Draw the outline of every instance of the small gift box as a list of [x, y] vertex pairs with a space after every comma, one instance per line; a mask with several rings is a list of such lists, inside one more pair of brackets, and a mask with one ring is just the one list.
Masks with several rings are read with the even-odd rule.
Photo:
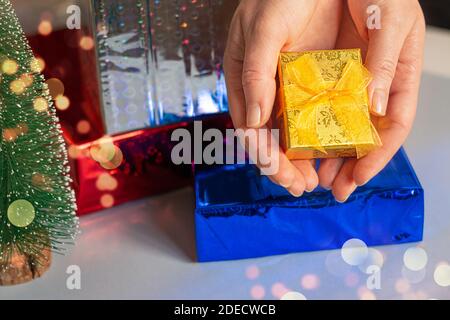
[[357, 189], [344, 204], [336, 202], [331, 192], [320, 188], [299, 198], [293, 197], [283, 188], [273, 183], [253, 165], [230, 165], [196, 171], [196, 209], [195, 214], [198, 261], [209, 261], [247, 258], [306, 251], [341, 248], [348, 239], [357, 238], [363, 241], [369, 246], [406, 243], [422, 240], [424, 213], [424, 192], [404, 151], [400, 150], [381, 173], [367, 184]]
[[278, 73], [278, 88], [276, 101], [278, 126], [281, 130], [280, 134], [282, 146], [289, 159], [303, 159], [337, 157], [361, 157], [382, 143], [370, 119], [367, 87], [371, 80], [371, 76], [368, 70], [362, 65], [360, 49], [349, 49], [347, 50], [326, 50], [297, 53], [286, 52], [280, 54]]

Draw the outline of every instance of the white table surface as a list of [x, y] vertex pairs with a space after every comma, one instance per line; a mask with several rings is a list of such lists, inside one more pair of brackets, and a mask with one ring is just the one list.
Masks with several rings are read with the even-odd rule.
[[[433, 276], [438, 263], [450, 263], [450, 199], [448, 186], [450, 178], [450, 64], [448, 60], [450, 49], [450, 32], [430, 28], [427, 33], [426, 60], [419, 108], [414, 128], [406, 144], [406, 149], [426, 192], [424, 242], [377, 248], [385, 258], [381, 271], [381, 289], [369, 290], [366, 285], [367, 276], [359, 268], [348, 265], [342, 260], [340, 250], [300, 253], [255, 259], [201, 264], [193, 261], [195, 250], [193, 217], [194, 201], [193, 190], [188, 188], [160, 196], [143, 199], [81, 218], [81, 233], [75, 247], [65, 256], [56, 256], [51, 269], [41, 278], [30, 283], [11, 287], [0, 287], [0, 299], [215, 299], [250, 299], [254, 298], [275, 299], [287, 290], [300, 292], [308, 299], [357, 299], [366, 298], [389, 299], [450, 299], [450, 287], [438, 286]], [[407, 271], [404, 266], [403, 257], [406, 249], [419, 246], [425, 250], [428, 256], [426, 267], [416, 272]], [[67, 268], [72, 265], [80, 266], [81, 273], [81, 290], [69, 290], [66, 285]]]

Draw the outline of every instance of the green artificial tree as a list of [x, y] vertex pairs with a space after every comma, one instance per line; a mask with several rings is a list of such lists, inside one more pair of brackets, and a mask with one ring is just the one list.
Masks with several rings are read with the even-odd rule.
[[71, 243], [77, 231], [78, 220], [75, 216], [76, 205], [70, 177], [66, 150], [62, 134], [48, 88], [41, 73], [39, 60], [34, 57], [14, 10], [9, 0], [0, 0], [0, 127], [1, 131], [0, 144], [0, 284], [2, 284], [2, 274], [6, 275], [17, 257], [28, 263], [31, 270], [37, 270], [47, 251], [61, 252], [66, 243]]

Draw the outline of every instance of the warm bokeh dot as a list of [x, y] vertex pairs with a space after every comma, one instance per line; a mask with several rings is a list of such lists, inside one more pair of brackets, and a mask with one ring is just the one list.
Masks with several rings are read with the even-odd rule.
[[108, 173], [103, 173], [98, 176], [96, 183], [96, 186], [98, 190], [105, 191], [105, 190], [112, 191], [118, 188], [118, 183], [117, 179], [112, 176]]
[[408, 279], [400, 278], [395, 283], [395, 289], [399, 294], [403, 294], [407, 293], [410, 289], [410, 283], [406, 280]]
[[68, 153], [69, 157], [73, 159], [77, 159], [81, 154], [81, 152], [79, 148], [75, 145], [69, 145], [68, 149]]
[[277, 282], [272, 285], [271, 292], [274, 297], [278, 299], [282, 298], [284, 295], [290, 291], [284, 284], [280, 282]]
[[123, 161], [123, 154], [119, 147], [115, 146], [114, 147], [114, 155], [112, 159], [110, 161], [100, 162], [100, 164], [104, 169], [111, 170], [118, 168], [122, 163]]
[[76, 129], [77, 127], [77, 132], [81, 134], [87, 134], [91, 130], [91, 126], [90, 123], [86, 120], [80, 120], [77, 124]]
[[55, 104], [56, 108], [63, 111], [68, 109], [70, 105], [70, 101], [68, 97], [62, 95], [58, 95], [55, 99]]
[[81, 49], [86, 50], [92, 50], [94, 47], [94, 41], [92, 37], [88, 36], [83, 36], [80, 40], [79, 44]]
[[18, 135], [17, 136], [17, 131], [13, 128], [2, 129], [2, 136], [5, 141], [10, 142], [14, 141], [16, 140]]
[[30, 86], [32, 85], [33, 81], [33, 76], [30, 74], [23, 74], [20, 76], [20, 80], [24, 82], [25, 86], [29, 87]]
[[116, 151], [115, 146], [111, 137], [105, 136], [96, 141], [91, 145], [89, 150], [90, 152], [91, 157], [96, 161], [101, 163], [110, 161], [114, 158], [115, 154]]
[[11, 81], [10, 85], [10, 89], [12, 93], [19, 95], [25, 92], [27, 86], [26, 86], [25, 82], [20, 79], [16, 79], [16, 80]]
[[56, 78], [51, 78], [46, 81], [46, 83], [50, 92], [50, 94], [52, 97], [54, 99], [61, 95], [62, 96], [63, 95], [65, 90], [64, 85], [61, 80], [60, 80]]
[[305, 289], [309, 290], [313, 290], [318, 288], [320, 284], [320, 280], [318, 276], [314, 274], [305, 274], [301, 279], [301, 286]]
[[52, 191], [52, 184], [50, 179], [44, 175], [43, 175], [39, 173], [35, 173], [32, 177], [32, 185], [42, 190], [49, 191], [49, 192]]
[[42, 97], [38, 97], [33, 101], [33, 105], [34, 109], [38, 112], [43, 112], [47, 111], [48, 107], [48, 103], [46, 99]]
[[15, 130], [18, 135], [20, 135], [28, 133], [28, 125], [25, 123], [20, 123], [16, 126]]
[[32, 72], [36, 73], [40, 73], [44, 70], [46, 65], [44, 60], [43, 59], [39, 57], [34, 57], [30, 62], [30, 68]]
[[53, 31], [52, 23], [48, 20], [43, 20], [39, 23], [38, 28], [38, 32], [40, 35], [47, 36]]
[[123, 154], [119, 147], [115, 146], [114, 147], [114, 156], [110, 161], [100, 162], [100, 164], [104, 169], [111, 170], [118, 168], [122, 163], [123, 159]]
[[4, 73], [8, 75], [12, 75], [16, 73], [17, 72], [19, 67], [16, 61], [9, 59], [7, 59], [3, 61], [1, 69], [2, 73]]
[[105, 194], [101, 196], [100, 200], [100, 204], [105, 208], [109, 208], [113, 206], [114, 204], [114, 197], [112, 195], [108, 194]]
[[265, 295], [265, 290], [263, 286], [259, 285], [254, 285], [251, 289], [250, 294], [253, 299], [263, 299]]
[[251, 280], [253, 280], [259, 277], [260, 273], [260, 269], [255, 265], [251, 265], [246, 268], [246, 277]]

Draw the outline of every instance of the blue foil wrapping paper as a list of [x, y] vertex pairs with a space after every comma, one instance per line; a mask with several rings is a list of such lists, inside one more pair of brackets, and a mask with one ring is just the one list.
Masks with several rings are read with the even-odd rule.
[[91, 5], [100, 77], [101, 81], [102, 109], [107, 134], [115, 134], [133, 130], [175, 123], [211, 114], [226, 112], [228, 108], [222, 62], [229, 24], [238, 0], [98, 0], [93, 0]]
[[209, 261], [238, 259], [306, 251], [341, 248], [346, 241], [354, 237], [363, 240], [368, 246], [394, 244], [422, 241], [424, 217], [424, 192], [404, 151], [401, 149], [381, 173], [364, 186], [358, 188], [344, 204], [337, 203], [330, 192], [320, 188], [299, 198], [292, 197], [286, 190], [270, 181], [267, 177], [260, 175], [259, 170], [253, 165], [228, 165], [207, 169], [197, 170], [195, 179], [196, 199], [195, 217], [198, 260], [202, 262]]

